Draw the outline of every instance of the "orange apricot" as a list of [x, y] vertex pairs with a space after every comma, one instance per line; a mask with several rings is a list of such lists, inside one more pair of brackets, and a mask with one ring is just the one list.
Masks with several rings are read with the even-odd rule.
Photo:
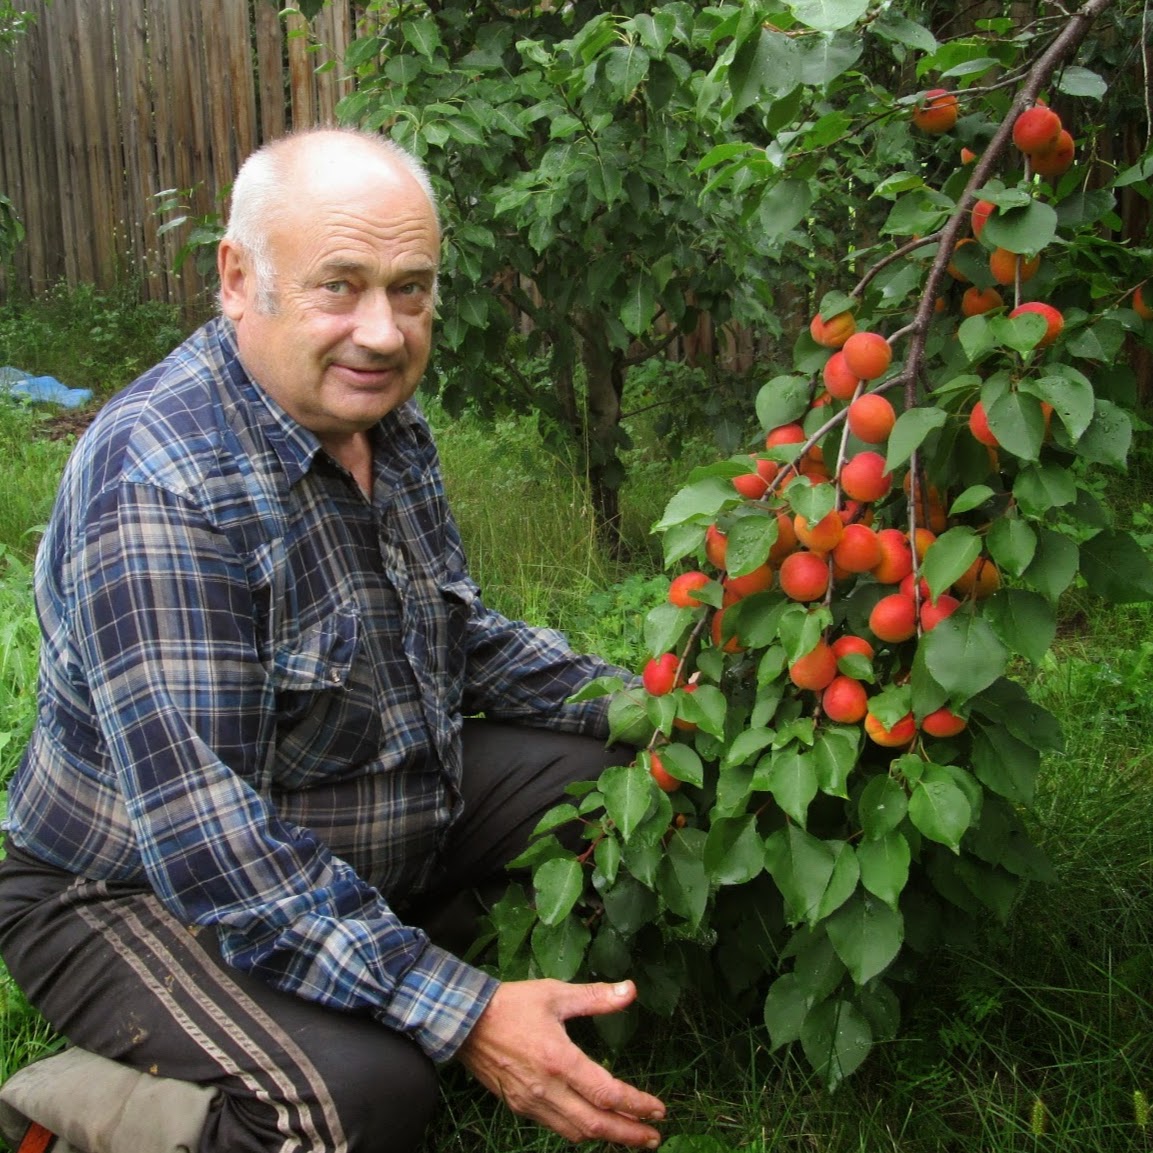
[[652, 778], [661, 790], [667, 792], [677, 791], [681, 786], [682, 782], [673, 776], [665, 769], [661, 759], [656, 752], [650, 752], [649, 757], [649, 771]]
[[676, 685], [676, 675], [680, 660], [675, 653], [666, 653], [661, 656], [648, 660], [642, 672], [642, 684], [646, 691], [652, 696], [661, 696], [671, 692]]
[[789, 668], [789, 678], [796, 687], [818, 692], [826, 688], [833, 680], [837, 674], [837, 659], [832, 650], [824, 640], [820, 640], [808, 653], [794, 661]]
[[1001, 584], [1000, 571], [992, 560], [983, 556], [977, 558], [954, 583], [954, 587], [961, 596], [972, 596], [976, 599], [982, 599], [997, 591]]
[[727, 547], [727, 535], [720, 530], [714, 522], [706, 531], [704, 545], [707, 560], [717, 569], [725, 570]]
[[759, 566], [748, 573], [736, 577], [730, 576], [723, 581], [723, 605], [727, 606], [755, 592], [766, 591], [772, 587], [773, 579], [773, 570], [767, 563]]
[[1014, 284], [1019, 270], [1021, 282], [1029, 281], [1037, 272], [1040, 262], [1040, 257], [1025, 258], [1004, 248], [996, 248], [989, 257], [990, 272], [998, 283], [1005, 286]]
[[928, 714], [921, 720], [921, 730], [931, 736], [944, 738], [957, 735], [967, 727], [967, 720], [954, 713], [946, 707], [942, 707]]
[[865, 638], [852, 634], [845, 634], [831, 642], [831, 648], [838, 660], [850, 655], [861, 655], [872, 661], [875, 654], [873, 647]]
[[693, 570], [674, 577], [670, 583], [667, 599], [672, 604], [678, 607], [694, 608], [698, 607], [703, 603], [692, 594], [710, 581], [710, 576], [698, 570]]
[[859, 680], [843, 675], [837, 675], [830, 682], [823, 692], [821, 700], [822, 710], [829, 719], [835, 722], [848, 724], [859, 723], [864, 717], [867, 711], [867, 692]]
[[882, 560], [870, 571], [878, 583], [897, 584], [912, 571], [913, 565], [912, 549], [907, 535], [897, 528], [885, 528], [877, 532], [878, 542], [881, 548]]
[[952, 278], [960, 282], [968, 282], [969, 278], [960, 268], [957, 264], [955, 258], [957, 253], [964, 245], [975, 244], [976, 242], [972, 237], [959, 239], [954, 246], [953, 257], [947, 265], [946, 270]]
[[927, 90], [914, 107], [911, 118], [914, 126], [926, 134], [937, 135], [950, 131], [956, 124], [959, 112], [958, 102], [955, 94], [943, 87]]
[[1075, 155], [1075, 145], [1072, 135], [1062, 127], [1055, 142], [1051, 147], [1034, 152], [1031, 156], [1033, 170], [1036, 174], [1049, 178], [1062, 175], [1072, 166]]
[[961, 311], [965, 318], [983, 314], [1004, 307], [1004, 300], [1000, 293], [994, 288], [990, 287], [982, 289], [972, 284], [963, 294], [961, 300]]
[[868, 503], [882, 499], [890, 491], [892, 480], [891, 474], [885, 470], [885, 460], [880, 454], [870, 451], [864, 451], [853, 456], [842, 466], [839, 477], [843, 492], [851, 499]]
[[864, 727], [867, 734], [875, 743], [884, 747], [902, 747], [909, 744], [916, 736], [916, 725], [912, 712], [901, 718], [890, 728], [886, 728], [873, 713], [867, 712], [864, 721]]
[[829, 357], [822, 369], [822, 378], [829, 395], [838, 400], [849, 400], [854, 395], [860, 380], [847, 366], [843, 349], [839, 349]]
[[868, 526], [860, 523], [850, 523], [844, 526], [841, 538], [833, 548], [832, 553], [834, 563], [848, 574], [863, 573], [871, 570], [881, 561], [881, 547], [875, 531]]
[[778, 529], [777, 538], [770, 550], [768, 558], [768, 564], [778, 567], [785, 557], [796, 550], [798, 546], [798, 542], [792, 518], [783, 510], [778, 512], [776, 517]]
[[976, 201], [970, 213], [971, 228], [974, 238], [979, 238], [989, 217], [996, 211], [996, 205], [989, 201], [984, 199]]
[[923, 632], [931, 631], [939, 623], [953, 614], [960, 606], [960, 601], [946, 593], [942, 593], [935, 602], [926, 597], [922, 599], [920, 614], [920, 624]]
[[896, 421], [896, 413], [888, 399], [876, 393], [865, 393], [852, 402], [848, 408], [847, 419], [850, 430], [857, 438], [866, 443], [879, 444], [886, 441]]
[[972, 434], [980, 443], [994, 448], [999, 447], [999, 442], [989, 426], [986, 412], [983, 404], [979, 399], [969, 413], [968, 425]]
[[814, 341], [820, 346], [839, 349], [856, 330], [855, 318], [851, 312], [844, 310], [825, 321], [818, 312], [810, 321], [810, 333]]
[[729, 609], [725, 607], [715, 613], [711, 623], [711, 634], [714, 645], [727, 653], [734, 653], [743, 651], [743, 647], [735, 633], [725, 627], [723, 619]]
[[1153, 307], [1145, 301], [1143, 294], [1143, 285], [1139, 285], [1133, 292], [1132, 303], [1133, 310], [1144, 320], [1153, 320]]
[[1012, 133], [1013, 142], [1020, 151], [1028, 155], [1050, 149], [1056, 144], [1063, 126], [1059, 116], [1050, 108], [1040, 105], [1036, 105], [1023, 111], [1014, 122]]
[[865, 331], [855, 333], [847, 339], [841, 351], [844, 353], [846, 367], [860, 379], [871, 380], [882, 376], [888, 369], [892, 361], [892, 348], [888, 341], [878, 333]]
[[778, 578], [781, 589], [791, 599], [802, 602], [809, 602], [819, 599], [827, 592], [829, 581], [829, 572], [826, 560], [817, 554], [809, 551], [797, 551], [784, 558], [779, 569]]
[[806, 517], [800, 514], [795, 515], [793, 523], [796, 537], [800, 544], [811, 550], [823, 553], [833, 550], [841, 539], [845, 526], [836, 510], [832, 510], [814, 525], [810, 525]]
[[1054, 343], [1063, 330], [1064, 322], [1062, 312], [1050, 305], [1042, 302], [1035, 301], [1024, 303], [1013, 309], [1009, 314], [1010, 319], [1029, 313], [1034, 313], [1041, 316], [1046, 322], [1046, 330], [1036, 347], [1040, 349], [1048, 347]]
[[917, 618], [916, 605], [912, 597], [899, 592], [884, 597], [875, 604], [869, 616], [869, 628], [879, 639], [888, 643], [898, 643], [909, 639], [916, 634]]

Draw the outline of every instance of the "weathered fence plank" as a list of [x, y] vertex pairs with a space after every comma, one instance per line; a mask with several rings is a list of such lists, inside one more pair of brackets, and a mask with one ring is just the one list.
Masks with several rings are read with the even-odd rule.
[[176, 276], [170, 269], [187, 231], [159, 231], [156, 194], [177, 188], [191, 218], [216, 213], [242, 159], [263, 141], [293, 128], [334, 120], [337, 101], [351, 89], [338, 64], [317, 70], [325, 61], [338, 61], [351, 37], [355, 3], [330, 5], [311, 29], [300, 17], [287, 17], [292, 36], [269, 0], [21, 0], [20, 6], [36, 19], [12, 56], [0, 55], [0, 187], [12, 200], [28, 234], [9, 270], [0, 269], [0, 291], [40, 294], [59, 280], [110, 287], [128, 275], [139, 278], [143, 296], [186, 304], [195, 304], [205, 288], [190, 261]]

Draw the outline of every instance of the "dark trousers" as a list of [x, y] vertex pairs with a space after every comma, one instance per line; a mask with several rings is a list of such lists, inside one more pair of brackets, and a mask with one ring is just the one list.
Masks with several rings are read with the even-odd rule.
[[[201, 1153], [285, 1150], [398, 1153], [418, 1147], [439, 1092], [435, 1067], [413, 1043], [364, 1015], [338, 1012], [278, 991], [224, 964], [211, 929], [191, 929], [170, 914], [150, 892], [135, 886], [79, 879], [10, 849], [0, 868], [0, 954], [15, 980], [52, 1027], [78, 1046], [157, 1074], [220, 1089], [200, 1142]], [[594, 739], [488, 722], [466, 722], [464, 742], [465, 813], [453, 832], [432, 892], [421, 895], [408, 917], [449, 948], [458, 947], [476, 910], [467, 899], [477, 886], [500, 876], [503, 866], [520, 851], [540, 816], [561, 798], [566, 783], [596, 778], [607, 764], [626, 762], [632, 751], [606, 748]]]

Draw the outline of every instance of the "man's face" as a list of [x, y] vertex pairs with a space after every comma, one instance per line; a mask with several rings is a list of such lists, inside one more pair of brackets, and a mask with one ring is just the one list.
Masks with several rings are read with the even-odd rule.
[[269, 225], [269, 252], [273, 273], [270, 285], [261, 285], [247, 254], [225, 240], [220, 251], [222, 308], [235, 325], [241, 361], [251, 376], [299, 423], [313, 431], [328, 448], [367, 429], [414, 394], [429, 359], [440, 238], [435, 214], [424, 193], [409, 174], [379, 161], [356, 157], [339, 180], [330, 170], [305, 178], [299, 192]]

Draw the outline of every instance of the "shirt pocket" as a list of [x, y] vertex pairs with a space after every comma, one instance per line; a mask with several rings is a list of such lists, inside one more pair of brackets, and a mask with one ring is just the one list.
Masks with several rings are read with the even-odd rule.
[[342, 603], [310, 626], [278, 641], [274, 648], [269, 675], [277, 697], [277, 713], [280, 724], [297, 722], [317, 703], [318, 694], [343, 689], [347, 684], [360, 647], [360, 614], [356, 603]]

